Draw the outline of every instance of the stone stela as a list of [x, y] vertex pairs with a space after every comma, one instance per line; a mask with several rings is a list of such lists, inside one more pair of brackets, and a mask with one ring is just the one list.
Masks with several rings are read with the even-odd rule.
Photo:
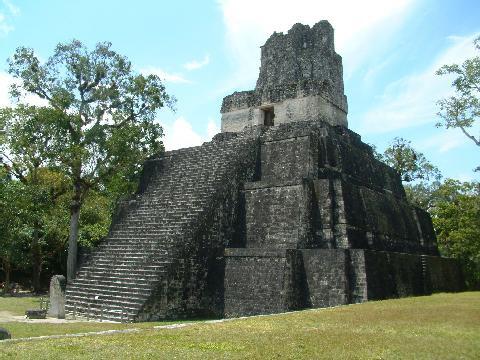
[[459, 291], [465, 288], [459, 265], [453, 260], [439, 256], [433, 227], [428, 213], [407, 203], [400, 177], [394, 170], [374, 158], [371, 147], [361, 141], [361, 137], [347, 128], [347, 100], [344, 93], [341, 57], [334, 51], [334, 28], [326, 21], [321, 21], [312, 27], [296, 23], [286, 34], [274, 33], [261, 49], [261, 68], [255, 90], [237, 92], [224, 98], [222, 106], [222, 132], [201, 146], [166, 152], [163, 157], [145, 162], [139, 188], [135, 197], [119, 205], [109, 235], [80, 267], [74, 280], [66, 289], [66, 311], [118, 321], [138, 321], [205, 316], [227, 317], [281, 312], [290, 310], [331, 306], [397, 297], [429, 294], [440, 291]]
[[50, 283], [49, 294], [50, 305], [48, 311], [48, 315], [60, 319], [65, 319], [65, 298], [66, 278], [62, 275], [54, 275], [51, 279]]

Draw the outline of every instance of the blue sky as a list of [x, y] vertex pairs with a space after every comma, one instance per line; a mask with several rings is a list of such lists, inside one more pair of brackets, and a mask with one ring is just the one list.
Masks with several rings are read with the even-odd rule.
[[479, 149], [458, 130], [437, 129], [434, 125], [438, 119], [435, 101], [450, 94], [450, 80], [433, 74], [443, 63], [459, 63], [475, 54], [472, 42], [480, 33], [480, 1], [476, 0], [365, 0], [361, 1], [283, 0], [137, 1], [0, 0], [0, 106], [8, 106], [8, 85], [11, 79], [7, 72], [6, 60], [18, 46], [33, 47], [42, 60], [49, 57], [57, 43], [77, 39], [92, 47], [98, 41], [111, 41], [115, 50], [129, 57], [137, 71], [156, 73], [164, 79], [169, 92], [178, 98], [177, 111], [162, 110], [158, 117], [165, 129], [165, 145], [169, 149], [201, 144], [219, 131], [221, 102], [223, 97], [237, 90], [253, 89], [258, 74], [260, 47], [273, 31], [286, 31], [296, 22], [312, 25], [323, 18], [329, 20], [335, 30], [336, 51], [343, 57], [345, 89], [349, 105], [349, 127], [360, 134], [364, 141], [374, 144], [382, 151], [396, 135], [406, 138], [447, 176], [463, 180], [480, 179], [480, 174], [471, 170], [480, 164]]

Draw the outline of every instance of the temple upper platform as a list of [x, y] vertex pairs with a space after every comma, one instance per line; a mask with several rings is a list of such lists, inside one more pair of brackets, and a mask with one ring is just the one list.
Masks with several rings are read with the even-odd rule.
[[347, 116], [348, 111], [347, 100], [344, 94], [342, 58], [336, 53], [334, 47], [334, 31], [329, 22], [324, 20], [319, 22], [312, 27], [296, 23], [286, 34], [274, 32], [261, 48], [261, 66], [255, 90], [236, 92], [224, 98], [221, 109], [222, 117], [221, 126], [222, 132], [238, 132], [249, 126], [262, 125], [273, 126], [288, 122], [322, 120], [334, 125], [348, 127]]

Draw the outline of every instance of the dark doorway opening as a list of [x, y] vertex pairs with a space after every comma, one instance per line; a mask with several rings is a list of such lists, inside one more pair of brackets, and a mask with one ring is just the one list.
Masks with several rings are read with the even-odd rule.
[[267, 126], [274, 126], [274, 118], [275, 116], [273, 107], [269, 107], [271, 108], [265, 108], [261, 110], [263, 110], [264, 118], [264, 125]]

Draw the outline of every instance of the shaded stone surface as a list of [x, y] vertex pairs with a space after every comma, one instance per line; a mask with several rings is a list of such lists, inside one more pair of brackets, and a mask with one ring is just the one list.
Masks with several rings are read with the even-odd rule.
[[66, 278], [62, 275], [55, 275], [51, 277], [49, 293], [50, 302], [50, 306], [48, 311], [48, 315], [60, 319], [65, 319], [65, 298]]

